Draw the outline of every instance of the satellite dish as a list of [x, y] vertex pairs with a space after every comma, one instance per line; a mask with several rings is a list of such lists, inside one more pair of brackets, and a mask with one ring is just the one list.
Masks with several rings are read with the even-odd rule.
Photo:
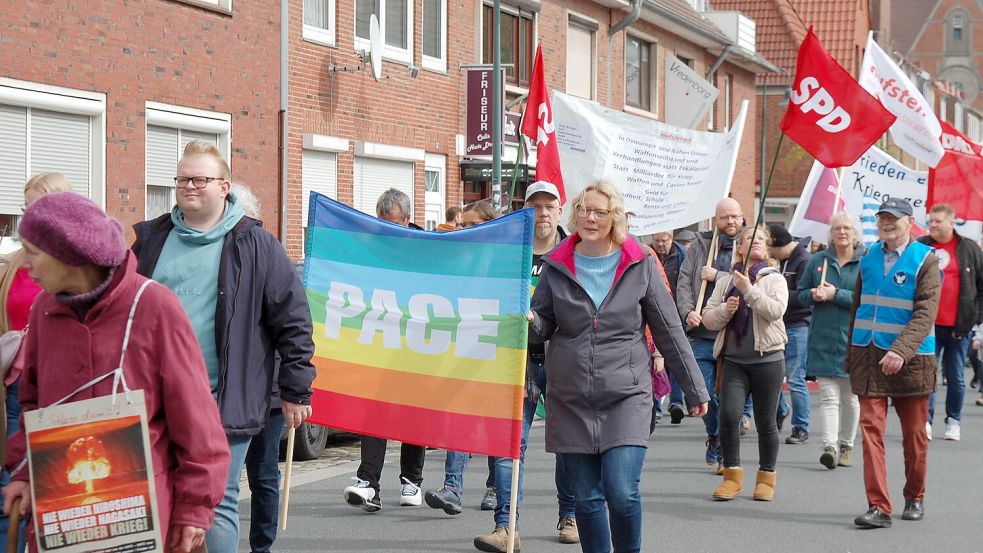
[[372, 74], [376, 81], [380, 80], [382, 73], [382, 60], [383, 40], [378, 19], [376, 15], [372, 14], [370, 18], [369, 28], [370, 50], [369, 58], [371, 66]]

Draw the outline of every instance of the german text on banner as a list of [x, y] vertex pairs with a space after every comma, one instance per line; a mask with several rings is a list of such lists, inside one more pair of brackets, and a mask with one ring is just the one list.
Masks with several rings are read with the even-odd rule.
[[703, 121], [719, 94], [719, 90], [688, 66], [670, 53], [665, 54], [665, 122], [669, 125], [692, 129]]
[[621, 191], [628, 211], [633, 212], [632, 233], [642, 235], [679, 228], [713, 216], [716, 202], [727, 196], [733, 174], [746, 117], [747, 103], [743, 102], [738, 115], [728, 133], [717, 133], [684, 129], [614, 110], [555, 91], [553, 101], [561, 164], [569, 198], [573, 197], [593, 181], [602, 178], [609, 180]]
[[369, 216], [319, 194], [311, 192], [304, 278], [314, 326], [316, 376], [311, 422], [347, 431], [444, 449], [515, 458], [519, 455], [524, 377], [526, 355], [534, 222], [531, 210], [523, 210], [470, 229], [441, 233], [407, 229]]
[[955, 210], [958, 218], [983, 221], [983, 148], [950, 125], [943, 123], [942, 143], [946, 152], [937, 166], [929, 171], [928, 205], [944, 203], [951, 205]]
[[825, 51], [810, 27], [798, 53], [797, 66], [788, 108], [780, 125], [783, 132], [824, 165], [833, 168], [850, 165], [864, 154], [888, 129], [896, 119], [880, 102], [860, 86], [856, 80]]
[[879, 99], [886, 109], [898, 117], [889, 130], [893, 140], [899, 147], [930, 167], [935, 167], [944, 154], [940, 139], [942, 127], [930, 104], [921, 93], [916, 86], [891, 58], [872, 38], [872, 32], [869, 32], [865, 52], [858, 79], [859, 83], [874, 96]]

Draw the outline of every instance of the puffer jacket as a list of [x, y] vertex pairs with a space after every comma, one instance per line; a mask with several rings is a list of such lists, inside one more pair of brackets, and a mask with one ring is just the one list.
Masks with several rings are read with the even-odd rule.
[[[783, 318], [788, 302], [788, 290], [786, 280], [777, 269], [766, 267], [760, 271], [756, 280], [745, 297], [753, 318], [754, 350], [762, 353], [783, 350], [788, 340]], [[714, 357], [720, 356], [723, 348], [726, 333], [722, 332], [733, 316], [727, 312], [725, 294], [730, 290], [733, 275], [729, 273], [719, 279], [712, 295], [702, 313], [703, 323], [709, 330], [718, 331], [714, 346]]]
[[611, 289], [598, 309], [576, 277], [574, 250], [581, 237], [575, 233], [544, 257], [544, 266], [532, 300], [533, 321], [530, 326], [530, 341], [551, 341], [545, 364], [549, 389], [547, 396], [546, 449], [551, 452], [597, 454], [618, 446], [647, 446], [653, 403], [649, 353], [643, 328], [648, 327], [669, 369], [683, 390], [689, 406], [708, 402], [709, 395], [665, 283], [653, 256], [646, 253], [634, 238], [629, 236], [621, 247], [621, 257]]
[[[858, 248], [851, 260], [841, 267], [833, 250], [825, 250], [814, 255], [799, 280], [798, 298], [801, 303], [813, 307], [808, 340], [807, 374], [811, 376], [847, 379], [848, 375], [844, 369], [844, 361], [850, 336], [847, 332], [852, 316], [852, 308], [859, 271], [859, 261], [864, 251]], [[823, 261], [827, 261], [827, 270], [826, 281], [836, 289], [833, 299], [825, 302], [815, 302], [812, 297], [812, 289], [819, 287], [822, 276]]]

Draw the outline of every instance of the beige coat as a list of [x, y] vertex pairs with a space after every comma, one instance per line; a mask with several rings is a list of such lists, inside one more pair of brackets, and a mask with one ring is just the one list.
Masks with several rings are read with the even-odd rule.
[[[774, 268], [766, 268], [761, 270], [756, 281], [745, 297], [753, 317], [754, 350], [763, 353], [783, 349], [788, 340], [783, 318], [788, 302], [788, 290], [785, 278]], [[731, 320], [732, 314], [728, 313], [724, 296], [731, 288], [732, 274], [726, 274], [718, 282], [702, 314], [703, 324], [707, 329], [715, 331], [723, 330]], [[718, 357], [722, 352], [725, 332], [718, 332], [714, 347], [714, 356]]]

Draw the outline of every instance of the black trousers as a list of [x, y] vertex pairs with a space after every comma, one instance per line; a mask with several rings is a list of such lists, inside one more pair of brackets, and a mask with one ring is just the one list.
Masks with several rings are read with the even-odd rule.
[[[380, 481], [386, 454], [387, 440], [368, 436], [361, 436], [361, 462], [357, 471], [357, 477], [368, 482], [376, 492], [376, 496], [380, 497]], [[403, 484], [403, 477], [418, 486], [423, 482], [423, 471], [426, 447], [403, 443], [401, 447], [399, 484]]]
[[759, 470], [774, 471], [777, 462], [779, 439], [776, 418], [778, 397], [785, 374], [784, 358], [773, 362], [750, 364], [737, 364], [725, 359], [724, 363], [720, 394], [720, 414], [719, 435], [723, 456], [723, 465], [728, 468], [741, 467], [740, 450], [740, 419], [749, 394], [754, 395], [753, 412], [758, 439], [759, 457]]

